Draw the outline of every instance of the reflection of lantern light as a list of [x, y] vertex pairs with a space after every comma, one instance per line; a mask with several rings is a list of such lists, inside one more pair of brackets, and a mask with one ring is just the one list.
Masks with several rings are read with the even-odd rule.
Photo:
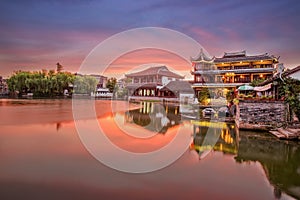
[[151, 112], [150, 111], [150, 102], [147, 102], [147, 113]]
[[144, 102], [143, 112], [145, 115], [147, 107], [147, 106], [146, 102]]
[[143, 102], [141, 100], [140, 105], [140, 110], [139, 110], [141, 114], [143, 111]]

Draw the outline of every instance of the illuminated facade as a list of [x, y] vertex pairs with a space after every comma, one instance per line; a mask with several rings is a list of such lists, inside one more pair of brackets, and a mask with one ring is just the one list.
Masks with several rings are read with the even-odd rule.
[[234, 89], [239, 86], [259, 79], [268, 79], [272, 77], [275, 71], [275, 64], [278, 63], [278, 58], [271, 56], [267, 54], [255, 55], [247, 55], [245, 51], [230, 53], [224, 53], [224, 56], [219, 58], [215, 57], [210, 58], [201, 50], [200, 54], [195, 58], [191, 58], [193, 68], [191, 74], [194, 75], [194, 82], [193, 87], [197, 93], [204, 87], [211, 89], [213, 97], [217, 97], [221, 96], [225, 97], [226, 93], [229, 89]]

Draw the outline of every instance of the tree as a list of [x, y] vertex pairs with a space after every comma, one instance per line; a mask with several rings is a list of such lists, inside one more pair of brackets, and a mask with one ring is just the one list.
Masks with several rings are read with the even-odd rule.
[[10, 92], [19, 92], [20, 97], [24, 93], [32, 92], [34, 96], [45, 97], [54, 96], [59, 95], [57, 96], [63, 95], [64, 90], [69, 88], [69, 84], [73, 84], [74, 80], [74, 75], [68, 72], [61, 72], [56, 74], [52, 71], [47, 72], [45, 70], [41, 71], [31, 72], [22, 71], [18, 71], [13, 74], [7, 81]]
[[74, 82], [74, 86], [75, 90], [74, 92], [78, 94], [90, 94], [90, 93], [95, 91], [96, 87], [98, 82], [96, 78], [92, 76], [86, 75], [81, 76], [77, 75]]
[[198, 99], [201, 104], [207, 105], [208, 103], [208, 99], [210, 98], [210, 94], [208, 89], [207, 87], [203, 87], [203, 89], [202, 87], [198, 95]]
[[[278, 87], [279, 93], [279, 97], [284, 99], [285, 103], [287, 103], [290, 107], [291, 111], [293, 111], [296, 115], [299, 120], [300, 120], [300, 81], [295, 79], [289, 78], [285, 78], [283, 82], [281, 81], [283, 80], [277, 80], [279, 81], [278, 85], [280, 86]], [[290, 117], [292, 116], [292, 112], [290, 112]]]
[[107, 82], [106, 87], [110, 90], [108, 91], [113, 92], [116, 86], [117, 80], [116, 78], [112, 77], [113, 78], [109, 78]]
[[250, 86], [255, 87], [259, 85], [261, 83], [265, 81], [265, 79], [260, 78], [262, 79], [257, 79], [253, 80], [250, 84]]
[[63, 67], [59, 62], [55, 65], [57, 66], [56, 70], [58, 73], [62, 72], [63, 68]]

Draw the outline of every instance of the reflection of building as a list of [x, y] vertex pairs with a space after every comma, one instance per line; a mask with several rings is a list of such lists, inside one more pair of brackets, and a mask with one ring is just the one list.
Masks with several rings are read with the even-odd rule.
[[197, 94], [204, 87], [210, 88], [213, 96], [225, 96], [228, 90], [244, 84], [252, 82], [253, 80], [262, 79], [266, 79], [272, 77], [275, 70], [274, 64], [278, 63], [278, 58], [271, 56], [267, 54], [248, 56], [245, 51], [238, 52], [232, 53], [224, 53], [224, 56], [219, 58], [216, 57], [210, 58], [201, 50], [200, 54], [195, 58], [191, 58], [193, 69], [192, 73], [194, 76], [194, 82], [193, 86]]
[[127, 83], [127, 88], [129, 92], [129, 96], [133, 96], [154, 97], [166, 97], [170, 95], [171, 95], [170, 91], [160, 91], [161, 88], [166, 85], [172, 81], [176, 81], [183, 80], [184, 77], [171, 71], [165, 66], [160, 66], [156, 67], [152, 67], [145, 69], [145, 70], [125, 75], [126, 77], [127, 78], [132, 80], [131, 83]]
[[194, 134], [194, 139], [191, 145], [191, 149], [196, 150], [199, 154], [200, 158], [203, 152], [212, 150], [230, 154], [237, 154], [238, 150], [238, 133], [234, 124], [229, 124], [222, 122], [199, 121], [193, 121], [194, 126], [193, 130]]
[[138, 109], [131, 110], [126, 112], [126, 116], [125, 119], [127, 123], [133, 123], [143, 127], [151, 131], [153, 131], [161, 133], [165, 133], [169, 127], [175, 126], [179, 124], [181, 119], [179, 112], [179, 106], [174, 106], [166, 104], [164, 105], [158, 103], [148, 102], [140, 102], [140, 108]]
[[1, 76], [0, 77], [0, 95], [8, 95], [8, 88], [7, 83], [5, 78], [4, 80], [2, 76]]

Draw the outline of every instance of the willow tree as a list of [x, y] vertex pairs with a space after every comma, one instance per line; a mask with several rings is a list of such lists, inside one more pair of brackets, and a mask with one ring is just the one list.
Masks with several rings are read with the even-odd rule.
[[74, 81], [74, 93], [77, 94], [90, 94], [91, 92], [95, 92], [98, 82], [96, 78], [92, 76], [86, 75], [77, 75]]
[[52, 70], [48, 72], [45, 70], [40, 71], [30, 72], [19, 71], [15, 72], [7, 81], [8, 85], [10, 91], [19, 93], [20, 97], [24, 93], [32, 92], [34, 96], [39, 96], [39, 97], [43, 96], [47, 97], [52, 96], [58, 96], [63, 95], [65, 89], [69, 89], [69, 87], [74, 81], [74, 75], [68, 72], [62, 72], [56, 73]]

